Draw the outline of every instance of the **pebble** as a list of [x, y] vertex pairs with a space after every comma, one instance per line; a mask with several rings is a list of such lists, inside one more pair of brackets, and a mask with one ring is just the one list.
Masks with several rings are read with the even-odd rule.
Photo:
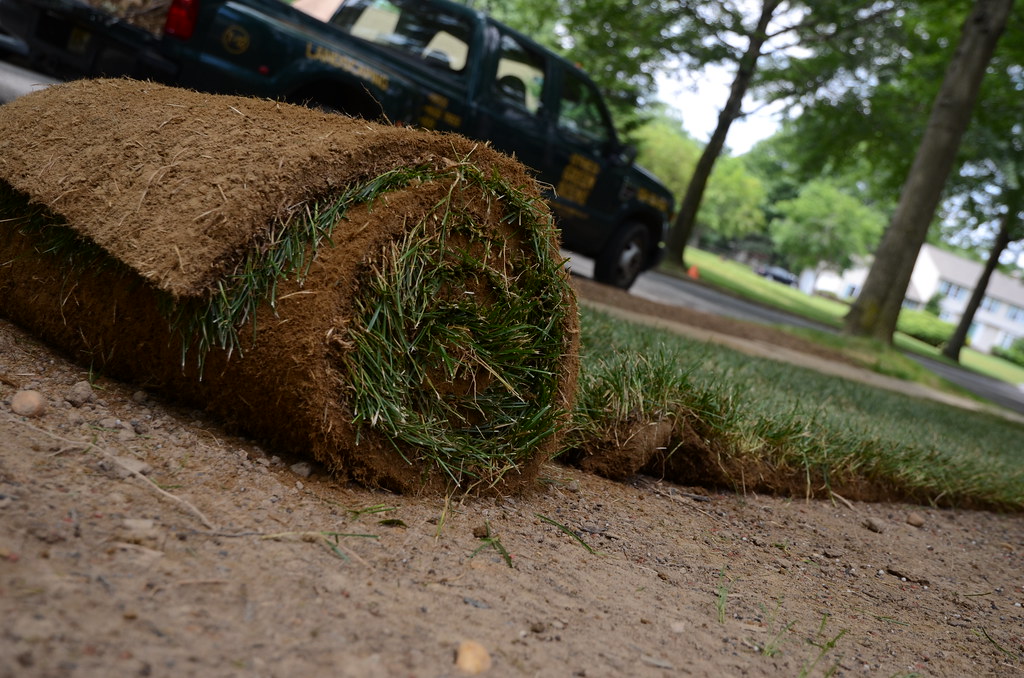
[[906, 523], [914, 527], [918, 528], [923, 527], [925, 523], [925, 519], [920, 513], [914, 512], [909, 512], [906, 518]]
[[291, 471], [302, 478], [309, 478], [311, 475], [313, 470], [311, 464], [304, 462], [299, 462], [290, 466]]
[[640, 659], [642, 663], [653, 667], [671, 671], [675, 669], [674, 665], [667, 661], [656, 657], [645, 655], [641, 655]]
[[455, 656], [455, 666], [464, 673], [474, 676], [490, 669], [490, 654], [484, 646], [474, 640], [464, 640], [459, 644], [459, 648]]
[[134, 473], [138, 473], [143, 475], [147, 475], [153, 471], [151, 465], [135, 457], [117, 456], [114, 459], [121, 469], [125, 477]]
[[71, 387], [65, 396], [65, 400], [76, 408], [81, 407], [85, 404], [94, 400], [95, 396], [92, 386], [88, 381], [83, 380], [76, 383]]
[[11, 400], [11, 409], [15, 415], [30, 417], [37, 417], [43, 414], [46, 408], [46, 400], [40, 392], [33, 390], [23, 390], [16, 393]]
[[460, 643], [457, 651], [455, 663], [457, 668], [466, 674], [475, 675], [480, 674], [490, 669], [492, 665], [492, 660], [488, 650], [479, 643], [471, 640], [465, 640]]
[[882, 521], [872, 517], [869, 517], [864, 521], [863, 526], [872, 531], [877, 533], [881, 533], [885, 531], [885, 526]]

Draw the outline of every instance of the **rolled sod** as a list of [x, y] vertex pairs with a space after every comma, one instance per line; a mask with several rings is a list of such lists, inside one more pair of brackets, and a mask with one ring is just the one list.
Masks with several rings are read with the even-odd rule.
[[559, 255], [557, 233], [534, 181], [520, 163], [463, 137], [385, 126], [266, 100], [213, 95], [127, 80], [92, 80], [58, 85], [0, 106], [0, 312], [91, 369], [200, 406], [233, 428], [285, 452], [312, 458], [365, 484], [400, 490], [515, 487], [534, 480], [539, 464], [556, 453], [578, 374], [578, 319], [575, 299]]

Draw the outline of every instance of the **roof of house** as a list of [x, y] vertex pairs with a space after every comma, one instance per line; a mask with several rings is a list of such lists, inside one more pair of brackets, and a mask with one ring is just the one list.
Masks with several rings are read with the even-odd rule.
[[[939, 271], [941, 279], [970, 290], [974, 289], [983, 271], [983, 264], [970, 260], [927, 243], [921, 250], [921, 255], [927, 255], [932, 259]], [[995, 270], [986, 291], [986, 296], [1024, 308], [1024, 282]]]

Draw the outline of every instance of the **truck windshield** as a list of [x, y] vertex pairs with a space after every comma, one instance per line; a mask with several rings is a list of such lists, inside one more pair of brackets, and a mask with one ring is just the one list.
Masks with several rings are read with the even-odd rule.
[[459, 16], [444, 13], [436, 8], [423, 6], [414, 0], [346, 0], [330, 22], [352, 36], [404, 53], [440, 70], [461, 73], [465, 70], [469, 57], [469, 41], [471, 30], [470, 24]]

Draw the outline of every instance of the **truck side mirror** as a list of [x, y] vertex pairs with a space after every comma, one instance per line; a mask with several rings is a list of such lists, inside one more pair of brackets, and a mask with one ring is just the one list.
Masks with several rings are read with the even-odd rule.
[[614, 160], [624, 166], [632, 165], [636, 159], [639, 150], [631, 144], [623, 144], [614, 151]]

